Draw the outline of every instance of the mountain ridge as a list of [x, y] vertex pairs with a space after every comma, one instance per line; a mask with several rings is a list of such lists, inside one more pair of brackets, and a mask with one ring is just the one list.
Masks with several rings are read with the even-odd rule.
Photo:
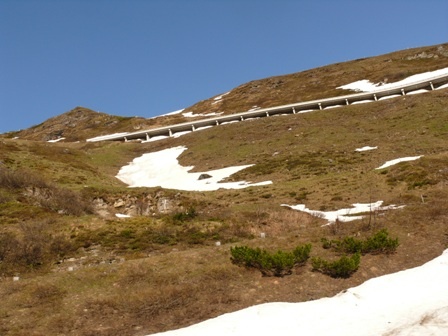
[[[195, 119], [201, 119], [200, 114], [219, 113], [225, 115], [250, 110], [256, 108], [264, 108], [343, 95], [344, 91], [335, 88], [362, 79], [386, 83], [400, 80], [412, 75], [424, 72], [436, 70], [448, 66], [448, 43], [439, 45], [408, 49], [377, 56], [324, 66], [300, 72], [254, 80], [236, 87], [227, 92], [196, 103], [184, 109], [185, 112], [190, 112], [199, 116]], [[56, 140], [63, 137], [67, 141], [80, 141], [106, 134], [125, 132], [130, 132], [144, 128], [152, 128], [185, 122], [192, 119], [184, 117], [181, 113], [150, 118], [138, 117], [122, 117], [94, 111], [84, 107], [77, 107], [58, 116], [53, 117], [40, 124], [21, 131], [7, 133], [2, 136], [12, 137], [16, 136], [24, 139], [45, 141]], [[83, 118], [88, 122], [81, 122]]]

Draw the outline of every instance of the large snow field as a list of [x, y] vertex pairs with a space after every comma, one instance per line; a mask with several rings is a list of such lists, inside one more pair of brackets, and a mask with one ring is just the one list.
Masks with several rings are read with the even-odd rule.
[[155, 334], [167, 336], [231, 336], [271, 335], [292, 336], [303, 335], [312, 336], [448, 336], [448, 249], [442, 255], [419, 267], [371, 279], [357, 287], [346, 290], [333, 297], [298, 303], [270, 303], [253, 306], [236, 312], [230, 313], [181, 329]]
[[[251, 165], [236, 166], [203, 172], [190, 172], [195, 166], [182, 167], [178, 162], [177, 157], [188, 148], [181, 146], [151, 153], [148, 153], [136, 158], [129, 164], [121, 168], [116, 177], [131, 187], [159, 187], [170, 189], [197, 191], [207, 191], [216, 190], [221, 188], [228, 189], [239, 189], [254, 186], [258, 186], [272, 184], [271, 180], [257, 183], [252, 183], [244, 181], [234, 182], [220, 182], [224, 179], [239, 171], [251, 166]], [[201, 175], [207, 178], [200, 179]]]

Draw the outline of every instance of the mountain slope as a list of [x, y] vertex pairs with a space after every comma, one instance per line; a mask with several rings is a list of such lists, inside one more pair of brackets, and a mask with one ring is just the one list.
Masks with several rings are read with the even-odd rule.
[[[143, 335], [185, 326], [256, 304], [268, 302], [301, 302], [334, 295], [374, 277], [421, 265], [441, 254], [447, 246], [448, 154], [447, 89], [381, 101], [307, 113], [258, 119], [215, 127], [173, 138], [150, 142], [83, 142], [84, 138], [184, 120], [181, 114], [156, 119], [122, 118], [79, 108], [18, 133], [19, 140], [8, 134], [0, 142], [0, 295], [3, 299], [0, 309], [0, 335], [34, 334], [39, 335]], [[412, 74], [448, 67], [447, 44], [400, 52], [257, 81], [268, 99], [284, 94], [272, 87], [280, 77], [285, 94], [298, 94], [271, 103], [284, 105], [289, 99], [310, 99], [344, 93], [334, 87], [363, 79], [395, 81]], [[340, 256], [322, 246], [321, 239], [368, 238], [380, 229], [385, 229], [401, 243], [394, 254], [364, 254], [358, 271], [348, 278], [333, 278], [312, 270], [310, 263], [294, 269], [291, 275], [280, 278], [262, 276], [257, 270], [242, 268], [230, 263], [229, 248], [236, 245], [264, 248], [270, 251], [292, 250], [299, 244], [312, 243], [311, 256], [334, 259]], [[253, 165], [229, 177], [226, 181], [274, 182], [268, 185], [236, 190], [197, 192], [158, 188], [129, 188], [115, 177], [120, 168], [146, 153], [152, 153], [178, 146], [187, 148], [178, 158], [180, 164], [194, 172], [210, 171], [237, 165]], [[281, 206], [302, 204], [313, 210], [330, 211], [379, 200], [404, 207], [396, 210], [368, 212], [363, 220], [327, 226], [327, 220]], [[250, 91], [252, 81], [222, 97], [222, 109], [226, 103], [226, 113], [260, 104], [258, 93]], [[420, 155], [420, 159], [377, 170], [387, 160]], [[378, 147], [369, 151], [355, 151], [364, 146]], [[55, 143], [44, 142], [58, 137], [67, 138]], [[195, 113], [212, 111], [204, 106]]]
[[185, 111], [191, 111], [195, 113], [216, 112], [232, 113], [246, 111], [256, 107], [262, 108], [337, 96], [345, 93], [335, 88], [360, 79], [367, 79], [374, 83], [385, 82], [394, 82], [415, 74], [440, 69], [448, 66], [448, 44], [442, 45], [410, 49], [379, 56], [360, 59], [352, 61], [325, 66], [297, 73], [272, 77], [249, 82], [235, 88], [217, 100], [213, 97], [195, 104], [185, 109]]

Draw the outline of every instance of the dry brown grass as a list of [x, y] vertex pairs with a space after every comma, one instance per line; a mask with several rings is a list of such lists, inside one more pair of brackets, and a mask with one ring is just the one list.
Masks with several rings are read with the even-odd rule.
[[[368, 256], [362, 258], [360, 269], [349, 280], [333, 279], [312, 271], [309, 265], [283, 278], [262, 277], [259, 272], [237, 267], [230, 262], [229, 244], [168, 252], [118, 264], [107, 264], [80, 268], [72, 272], [63, 271], [13, 282], [8, 278], [0, 283], [0, 293], [5, 299], [0, 312], [1, 323], [4, 335], [21, 335], [25, 331], [36, 334], [93, 335], [141, 335], [186, 326], [228, 312], [259, 303], [275, 301], [297, 302], [333, 295], [348, 287], [355, 286], [372, 277], [419, 265], [438, 255], [447, 245], [447, 214], [436, 209], [445, 208], [448, 197], [444, 189], [427, 195], [427, 201], [404, 209], [388, 212], [376, 219], [376, 228], [387, 227], [392, 237], [399, 237], [400, 246], [395, 254]], [[264, 238], [256, 238], [241, 243], [273, 250], [281, 249], [286, 250], [300, 243], [309, 242], [313, 244], [312, 255], [331, 259], [331, 253], [320, 246], [320, 238], [353, 235], [366, 238], [376, 230], [367, 228], [367, 221], [342, 223], [336, 234], [328, 227], [321, 227], [322, 221], [282, 208], [276, 211], [268, 211], [266, 229], [270, 227], [269, 222], [276, 222]], [[428, 223], [429, 215], [434, 218]]]
[[[165, 197], [177, 200], [180, 209], [194, 208], [197, 213], [192, 219], [176, 213], [122, 220], [103, 219], [95, 216], [69, 216], [55, 212], [58, 206], [43, 207], [37, 200], [5, 185], [0, 190], [0, 232], [3, 238], [0, 244], [0, 267], [5, 266], [5, 260], [25, 250], [25, 242], [32, 258], [45, 257], [47, 267], [31, 269], [13, 264], [0, 280], [0, 335], [142, 335], [181, 327], [259, 303], [276, 301], [299, 302], [330, 296], [374, 277], [421, 265], [439, 255], [448, 245], [446, 146], [446, 101], [448, 92], [443, 91], [293, 116], [268, 118], [214, 128], [172, 139], [147, 144], [125, 143], [60, 143], [52, 144], [14, 140], [0, 142], [0, 158], [7, 169], [17, 169], [26, 167], [55, 184], [59, 190], [84, 190], [74, 194], [89, 202], [95, 197], [112, 200], [125, 196], [141, 198], [149, 193], [161, 193], [160, 188], [127, 190], [114, 176], [120, 167], [141, 154], [180, 145], [189, 147], [179, 159], [183, 166], [195, 165], [196, 172], [243, 164], [256, 164], [230, 178], [256, 182], [270, 179], [275, 183], [264, 187], [208, 192], [163, 191]], [[234, 90], [234, 97], [226, 103], [229, 112], [255, 103], [278, 104], [266, 92], [285, 91], [283, 103], [336, 93], [335, 86], [361, 78], [395, 81], [417, 72], [432, 70], [448, 65], [445, 59], [405, 59], [424, 50], [433, 51], [438, 47], [429, 47], [317, 69], [289, 77], [252, 82]], [[394, 255], [364, 255], [359, 269], [350, 279], [334, 279], [313, 271], [309, 264], [282, 278], [262, 277], [259, 272], [237, 267], [230, 262], [230, 247], [238, 244], [264, 248], [270, 251], [289, 250], [300, 244], [313, 244], [311, 255], [331, 260], [335, 254], [321, 247], [321, 238], [337, 239], [349, 236], [364, 238], [385, 227], [392, 237], [398, 237], [400, 245]], [[303, 203], [313, 210], [335, 210], [357, 202], [367, 203], [383, 199], [385, 204], [407, 205], [404, 209], [368, 214], [363, 220], [326, 226], [324, 220], [279, 205]], [[391, 158], [424, 155], [422, 159], [378, 171], [374, 169]], [[364, 145], [379, 146], [377, 151], [358, 153], [353, 150]], [[69, 203], [76, 203], [77, 199], [51, 189], [53, 194]], [[66, 242], [83, 247], [75, 251], [67, 249]], [[237, 97], [247, 98], [251, 98], [232, 106]], [[301, 88], [291, 96], [290, 85]], [[133, 125], [129, 120], [121, 120], [122, 125]], [[20, 282], [11, 280], [19, 272]], [[119, 129], [119, 125], [100, 130]]]

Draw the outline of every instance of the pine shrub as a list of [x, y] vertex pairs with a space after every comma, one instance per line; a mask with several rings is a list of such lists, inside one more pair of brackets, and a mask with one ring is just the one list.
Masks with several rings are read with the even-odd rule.
[[383, 253], [387, 254], [394, 253], [399, 245], [398, 238], [393, 239], [389, 237], [387, 229], [384, 229], [379, 231], [372, 236], [364, 240], [360, 240], [353, 237], [347, 237], [341, 240], [329, 240], [325, 238], [321, 240], [323, 248], [328, 249], [332, 249], [338, 252], [351, 254], [355, 253], [368, 254], [376, 254]]
[[238, 246], [230, 248], [231, 256], [231, 260], [234, 264], [250, 268], [257, 268], [265, 276], [277, 276], [282, 277], [291, 274], [294, 267], [299, 266], [303, 266], [306, 262], [308, 260], [311, 249], [311, 244], [307, 244], [302, 246], [298, 246], [291, 252], [287, 252], [280, 250], [274, 253], [271, 253], [263, 249], [257, 248], [252, 248], [245, 246]]
[[356, 253], [351, 256], [343, 256], [339, 259], [335, 261], [328, 261], [323, 259], [319, 257], [312, 258], [312, 263], [313, 271], [317, 271], [330, 276], [334, 278], [349, 278], [359, 267], [361, 257], [360, 253]]
[[369, 238], [363, 242], [362, 254], [370, 253], [375, 254], [383, 253], [387, 254], [394, 253], [399, 245], [398, 238], [393, 239], [389, 238], [387, 230], [383, 229], [378, 232], [373, 236]]

